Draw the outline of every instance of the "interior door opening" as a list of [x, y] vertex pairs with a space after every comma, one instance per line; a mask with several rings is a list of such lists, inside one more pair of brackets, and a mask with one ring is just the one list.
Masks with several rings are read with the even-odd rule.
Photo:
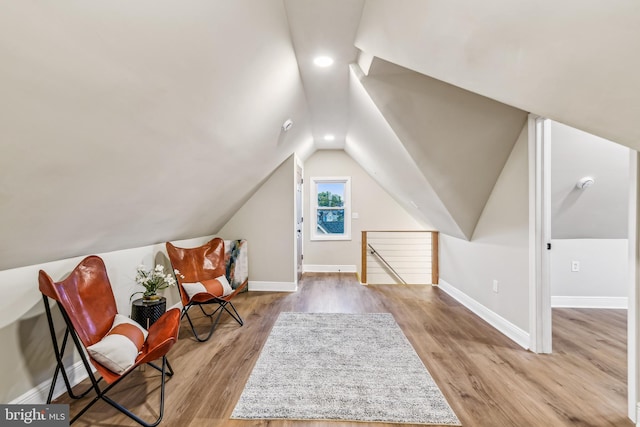
[[[628, 417], [635, 421], [636, 394], [635, 389], [636, 356], [635, 351], [635, 262], [630, 263], [630, 254], [635, 252], [635, 210], [636, 196], [631, 187], [636, 180], [635, 153], [625, 147], [547, 119], [535, 118], [533, 122], [535, 138], [535, 204], [536, 208], [535, 233], [535, 289], [532, 293], [532, 350], [541, 353], [549, 353], [556, 349], [552, 339], [554, 335], [554, 316], [563, 326], [556, 331], [565, 333], [568, 328], [575, 328], [573, 332], [580, 344], [592, 340], [591, 345], [608, 335], [616, 335], [616, 341], [609, 342], [609, 348], [619, 346], [618, 365], [623, 366], [625, 357], [629, 362], [626, 370], [628, 387]], [[609, 332], [598, 332], [597, 327], [616, 317], [627, 321], [629, 331], [620, 330], [621, 323], [611, 322]], [[579, 346], [566, 346], [561, 334], [557, 348], [564, 352], [570, 347], [578, 351]], [[589, 331], [580, 326], [593, 321]], [[591, 186], [579, 185], [589, 181]]]

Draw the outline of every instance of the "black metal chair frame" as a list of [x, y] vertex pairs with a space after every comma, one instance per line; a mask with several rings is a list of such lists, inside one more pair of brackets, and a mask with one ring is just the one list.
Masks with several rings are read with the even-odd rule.
[[[186, 316], [196, 340], [200, 342], [205, 342], [211, 337], [219, 322], [221, 315], [225, 311], [241, 326], [243, 326], [243, 320], [235, 308], [231, 301], [218, 298], [214, 298], [203, 302], [190, 301], [182, 310], [181, 318]], [[217, 312], [218, 314], [212, 324], [206, 337], [202, 338], [197, 332], [193, 322], [188, 312], [191, 307], [198, 305], [203, 314], [211, 319]], [[220, 305], [211, 313], [207, 313], [203, 307], [203, 305], [214, 304], [216, 303]], [[230, 306], [233, 311], [233, 313], [226, 307]], [[184, 291], [180, 285], [180, 292], [184, 292]]]
[[[126, 408], [105, 394], [135, 369], [127, 371], [115, 381], [102, 389], [98, 386], [102, 378], [96, 379], [86, 355], [82, 344], [73, 329], [72, 323], [63, 307], [57, 303], [66, 324], [66, 328], [61, 346], [59, 347], [48, 296], [43, 295], [44, 304], [57, 363], [47, 399], [47, 404], [51, 403], [58, 376], [61, 372], [69, 396], [74, 399], [84, 398], [93, 389], [97, 395], [71, 419], [70, 424], [74, 422], [99, 400], [103, 400], [141, 425], [147, 427], [157, 426], [162, 420], [164, 412], [165, 388], [166, 376], [173, 376], [174, 372], [166, 357], [162, 356], [162, 366], [160, 367], [152, 363], [146, 363], [161, 373], [160, 407], [158, 419], [150, 423], [143, 420]], [[63, 358], [69, 335], [71, 337], [80, 355], [91, 382], [87, 390], [78, 395], [74, 394], [63, 363]]]

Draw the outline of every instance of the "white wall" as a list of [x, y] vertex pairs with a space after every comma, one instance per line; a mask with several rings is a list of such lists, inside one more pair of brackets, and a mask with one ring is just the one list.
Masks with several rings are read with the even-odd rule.
[[[628, 283], [628, 239], [553, 239], [551, 255], [551, 280], [552, 306], [561, 307], [627, 308]], [[576, 260], [579, 264], [579, 271], [572, 271], [572, 264]]]
[[293, 154], [277, 168], [254, 194], [217, 233], [222, 238], [243, 238], [248, 240], [250, 290], [254, 282], [270, 282], [295, 284], [294, 234], [295, 228], [294, 208], [295, 204], [295, 159]]
[[[551, 196], [552, 238], [557, 239], [580, 238], [626, 239], [628, 226], [629, 162], [629, 149], [623, 146], [556, 122], [551, 121]], [[581, 190], [575, 187], [578, 180], [586, 176], [595, 178], [595, 184], [587, 189]]]
[[[427, 229], [412, 217], [387, 193], [346, 153], [342, 150], [319, 150], [306, 161], [304, 167], [305, 196], [304, 217], [304, 270], [308, 271], [316, 269], [320, 266], [326, 266], [328, 271], [333, 266], [354, 266], [361, 274], [361, 230], [422, 230]], [[309, 229], [311, 222], [305, 219], [309, 217], [310, 196], [312, 193], [310, 176], [351, 176], [351, 212], [359, 214], [359, 219], [352, 219], [352, 239], [348, 241], [311, 241]]]
[[[440, 276], [442, 288], [468, 300], [485, 312], [489, 310], [489, 314], [508, 327], [516, 331], [517, 339], [522, 345], [526, 340], [529, 320], [528, 237], [529, 218], [528, 213], [528, 145], [527, 126], [525, 125], [493, 190], [470, 242], [441, 234], [440, 258]], [[498, 280], [498, 293], [493, 292], [493, 280]]]
[[[0, 302], [0, 340], [3, 344], [0, 354], [0, 364], [5, 367], [0, 372], [0, 402], [7, 403], [20, 398], [42, 383], [51, 379], [55, 365], [55, 361], [41, 294], [38, 288], [38, 272], [42, 269], [56, 281], [64, 279], [85, 256], [83, 256], [7, 270], [0, 271], [0, 294], [4, 295]], [[132, 293], [143, 288], [135, 285], [136, 267], [141, 264], [152, 266], [159, 262], [170, 266], [163, 243], [149, 246], [106, 253], [98, 254], [105, 262], [116, 300], [119, 312], [126, 315], [130, 314], [130, 304], [129, 299]], [[178, 289], [173, 288], [163, 291], [169, 307], [180, 302]], [[176, 242], [181, 246], [196, 246], [208, 241], [211, 236]], [[38, 401], [44, 403], [48, 389], [44, 389], [40, 395], [34, 397]], [[72, 364], [77, 360], [70, 356], [67, 363]]]
[[[629, 207], [629, 152], [628, 148], [568, 126], [551, 121], [551, 229], [552, 242], [550, 279], [551, 283], [552, 307], [579, 307], [627, 308], [628, 250], [627, 246]], [[596, 181], [591, 187], [581, 190], [576, 187], [576, 183], [587, 175]], [[571, 272], [571, 261], [580, 261], [580, 272]]]

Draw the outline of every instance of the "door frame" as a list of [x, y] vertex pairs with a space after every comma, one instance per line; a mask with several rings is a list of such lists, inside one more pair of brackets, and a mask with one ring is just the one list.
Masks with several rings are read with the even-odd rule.
[[[537, 353], [552, 353], [551, 287], [550, 274], [550, 251], [546, 246], [551, 243], [551, 213], [550, 209], [551, 195], [550, 181], [551, 171], [550, 143], [551, 145], [550, 120], [530, 113], [528, 120], [529, 182], [529, 315], [530, 350]], [[637, 375], [640, 371], [638, 355], [640, 353], [638, 335], [640, 328], [639, 308], [640, 292], [640, 277], [637, 273], [640, 265], [640, 226], [638, 214], [640, 210], [640, 186], [638, 182], [638, 166], [640, 162], [640, 153], [630, 148], [629, 187], [628, 254], [629, 265], [628, 284], [627, 338], [627, 376], [628, 416], [635, 424], [640, 418], [640, 407]]]
[[638, 290], [640, 279], [637, 274], [639, 263], [640, 249], [638, 245], [640, 241], [638, 217], [640, 198], [638, 180], [638, 167], [640, 160], [640, 153], [630, 148], [629, 181], [629, 215], [628, 224], [629, 272], [628, 277], [629, 285], [628, 289], [627, 334], [627, 373], [628, 417], [636, 423], [640, 417], [640, 410], [638, 400], [639, 394], [637, 376], [639, 371], [638, 348], [638, 339], [639, 323], [638, 309], [639, 305], [638, 298], [639, 294]]
[[550, 204], [550, 120], [529, 113], [528, 122], [529, 178], [529, 285], [530, 310], [529, 308], [530, 350], [537, 353], [551, 353], [552, 349], [550, 273], [550, 252], [548, 248], [551, 243], [550, 234], [550, 221], [551, 217]]
[[304, 233], [304, 221], [303, 217], [304, 213], [304, 172], [302, 164], [296, 155], [295, 157], [294, 168], [294, 249], [294, 273], [296, 288], [302, 277], [303, 269], [303, 255]]

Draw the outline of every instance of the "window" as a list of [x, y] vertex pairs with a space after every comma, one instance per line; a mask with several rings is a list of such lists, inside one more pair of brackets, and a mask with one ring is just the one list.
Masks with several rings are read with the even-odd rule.
[[311, 188], [311, 240], [351, 240], [351, 220], [350, 197], [350, 177], [311, 177]]

